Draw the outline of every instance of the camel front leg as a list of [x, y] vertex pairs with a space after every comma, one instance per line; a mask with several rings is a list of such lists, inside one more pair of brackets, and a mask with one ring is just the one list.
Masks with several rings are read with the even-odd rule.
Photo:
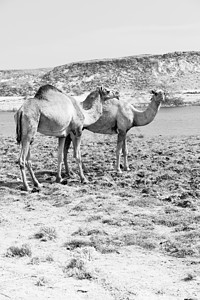
[[[73, 145], [73, 149], [74, 153], [73, 157], [76, 158], [75, 151], [75, 137], [73, 133], [71, 133], [66, 137], [65, 141], [64, 150], [64, 158], [65, 172], [67, 177], [69, 177], [74, 176], [74, 172], [70, 170], [68, 162], [68, 154], [71, 143], [72, 141]], [[82, 167], [85, 173], [86, 171], [87, 173], [87, 169], [83, 162], [82, 163]]]
[[126, 133], [122, 132], [124, 131], [119, 131], [117, 141], [116, 157], [116, 169], [117, 173], [122, 173], [120, 166], [120, 161], [122, 149], [124, 141], [126, 137]]
[[122, 151], [124, 159], [124, 169], [125, 171], [129, 171], [130, 170], [128, 162], [128, 152], [127, 145], [126, 136], [123, 142], [122, 149]]
[[78, 165], [80, 178], [82, 183], [86, 183], [87, 181], [87, 180], [84, 175], [82, 166], [81, 157], [80, 147], [81, 141], [81, 136], [76, 136], [74, 142], [74, 154], [76, 161]]
[[58, 142], [58, 166], [57, 173], [56, 182], [59, 183], [62, 181], [61, 173], [62, 169], [63, 155], [64, 146], [65, 142], [65, 137], [59, 137]]

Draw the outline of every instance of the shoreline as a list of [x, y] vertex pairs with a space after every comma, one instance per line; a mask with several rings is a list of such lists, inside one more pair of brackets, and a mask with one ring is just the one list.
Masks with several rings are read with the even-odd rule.
[[[196, 106], [200, 106], [200, 101], [198, 102], [185, 102], [184, 104], [178, 105], [162, 105], [161, 108], [174, 108], [183, 107]], [[20, 107], [23, 103], [23, 102], [18, 105], [16, 105], [10, 108], [11, 107], [4, 109], [3, 110], [0, 106], [0, 112], [6, 112], [4, 113], [8, 112], [12, 112], [15, 113]], [[145, 109], [148, 104], [147, 102], [146, 104], [140, 105], [135, 105], [133, 106], [137, 109], [141, 109], [141, 110]], [[1, 106], [1, 102], [0, 104]]]
[[[162, 104], [162, 107], [167, 107], [171, 108], [175, 107], [194, 106], [200, 106], [200, 95], [199, 93], [195, 93], [191, 94], [191, 92], [185, 93], [181, 94], [175, 94], [174, 97], [174, 105], [173, 102], [173, 98], [170, 99], [170, 103], [166, 104]], [[14, 112], [18, 110], [23, 103], [25, 101], [26, 97], [20, 96], [10, 96], [6, 97], [0, 96], [0, 111], [3, 112]], [[130, 94], [121, 94], [121, 98], [125, 101], [124, 102], [130, 101], [130, 102], [135, 108], [140, 109], [145, 109], [149, 102], [150, 98], [148, 93], [141, 92], [141, 94], [132, 95]], [[77, 96], [73, 95], [69, 95], [76, 99], [80, 102], [84, 101], [88, 93], [82, 93], [84, 94]], [[176, 97], [180, 98], [180, 102], [178, 104], [176, 101]]]
[[[19, 100], [21, 101], [16, 101], [16, 99], [14, 103], [2, 103], [0, 99], [0, 112], [15, 112], [20, 108], [23, 103], [24, 99]], [[195, 106], [200, 106], [200, 100], [198, 101], [189, 101], [182, 103], [184, 104], [177, 105], [169, 104], [171, 105], [166, 105], [162, 104], [161, 108], [173, 108], [178, 107]], [[148, 102], [140, 104], [134, 104], [134, 107], [138, 109], [145, 109], [148, 104]]]

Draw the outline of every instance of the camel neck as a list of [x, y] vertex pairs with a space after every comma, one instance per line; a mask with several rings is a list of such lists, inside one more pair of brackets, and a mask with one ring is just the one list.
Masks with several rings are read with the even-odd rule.
[[155, 102], [157, 101], [152, 101], [149, 105], [145, 111], [137, 111], [139, 110], [134, 111], [134, 117], [133, 126], [144, 126], [152, 122], [154, 119], [160, 107], [160, 103]]
[[96, 94], [96, 97], [89, 98], [87, 97], [85, 101], [84, 100], [82, 104], [83, 110], [83, 112], [85, 119], [84, 125], [85, 127], [90, 125], [98, 120], [102, 113], [102, 103], [101, 98], [99, 94], [99, 92], [97, 96]]

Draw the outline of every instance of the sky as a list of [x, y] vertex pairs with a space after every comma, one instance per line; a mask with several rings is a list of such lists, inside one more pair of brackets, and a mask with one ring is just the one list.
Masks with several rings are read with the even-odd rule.
[[200, 0], [194, 0], [0, 0], [0, 70], [13, 69], [23, 69], [53, 67], [73, 62], [88, 60], [120, 57], [145, 54], [162, 54], [177, 51], [200, 51]]

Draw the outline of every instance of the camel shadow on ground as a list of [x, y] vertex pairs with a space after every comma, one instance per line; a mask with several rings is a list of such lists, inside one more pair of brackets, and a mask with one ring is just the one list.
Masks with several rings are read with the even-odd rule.
[[18, 187], [20, 187], [22, 183], [19, 181], [14, 181], [8, 180], [10, 181], [2, 180], [0, 182], [0, 188], [4, 188], [15, 189], [15, 190], [20, 188]]
[[[40, 183], [55, 183], [56, 181], [57, 172], [56, 171], [46, 170], [42, 170], [35, 172], [35, 174], [37, 178]], [[64, 180], [63, 184], [66, 184], [67, 182], [68, 177], [67, 176], [63, 171], [62, 174], [62, 179]]]
[[[3, 176], [5, 177], [0, 180], [0, 188], [8, 188], [13, 190], [17, 190], [21, 189], [23, 190], [22, 185], [23, 187], [23, 183], [22, 180], [14, 180], [12, 179], [8, 176]], [[57, 173], [53, 171], [49, 170], [43, 170], [41, 171], [35, 172], [35, 174], [40, 183], [51, 183], [55, 182]], [[27, 178], [30, 183], [32, 183], [32, 181], [30, 175], [28, 175]], [[64, 178], [64, 175], [63, 176]]]

